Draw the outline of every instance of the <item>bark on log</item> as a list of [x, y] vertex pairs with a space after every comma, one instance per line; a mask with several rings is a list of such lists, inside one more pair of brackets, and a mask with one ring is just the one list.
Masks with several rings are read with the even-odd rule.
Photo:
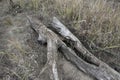
[[56, 40], [54, 36], [50, 33], [47, 33], [47, 50], [48, 48], [47, 53], [47, 60], [49, 65], [47, 66], [51, 66], [48, 68], [50, 68], [49, 72], [50, 71], [49, 75], [50, 75], [51, 80], [59, 80], [59, 78], [57, 68], [57, 64], [56, 63], [58, 55], [57, 52]]
[[68, 60], [74, 64], [77, 68], [88, 74], [92, 76], [98, 80], [120, 80], [120, 74], [108, 66], [109, 65], [103, 64], [102, 66], [98, 67], [90, 64], [86, 62], [76, 55], [75, 56], [75, 52], [66, 46], [64, 45], [63, 44], [60, 48], [60, 49], [63, 53], [63, 54], [66, 58]]
[[68, 27], [66, 27], [55, 17], [53, 17], [52, 23], [52, 27], [62, 36], [67, 40], [71, 40], [71, 41], [76, 43], [73, 45], [76, 49], [76, 50], [82, 54], [85, 58], [85, 59], [91, 63], [92, 63], [99, 66], [101, 62], [99, 61], [101, 60], [99, 60], [86, 49], [82, 44], [77, 37], [72, 34], [67, 28]]
[[58, 55], [57, 52], [56, 37], [52, 36], [54, 35], [50, 33], [46, 30], [49, 30], [44, 26], [46, 25], [44, 25], [37, 20], [36, 19], [32, 20], [28, 15], [27, 17], [31, 25], [31, 27], [34, 31], [38, 33], [38, 41], [42, 41], [40, 42], [45, 43], [47, 42], [47, 62], [45, 66], [40, 73], [39, 76], [46, 70], [50, 73], [49, 74], [50, 80], [59, 80], [59, 78], [57, 68], [57, 64], [56, 63]]
[[[105, 75], [110, 74], [114, 72], [120, 77], [120, 74], [115, 71], [112, 69], [106, 64], [97, 58], [84, 47], [77, 37], [72, 34], [67, 28], [68, 27], [66, 27], [55, 17], [54, 17], [52, 22], [52, 26], [60, 35], [66, 39], [68, 39], [74, 42], [76, 42], [74, 45], [75, 49], [80, 52], [78, 53], [81, 54], [85, 56], [87, 60], [91, 61], [89, 62], [94, 64], [97, 65], [96, 68], [97, 66], [96, 70], [99, 70], [98, 74], [99, 73], [103, 73], [101, 72], [100, 71], [104, 71], [105, 68], [107, 74]], [[112, 80], [112, 76], [111, 79], [109, 76], [110, 80]], [[102, 80], [106, 80], [108, 79], [104, 79]], [[120, 79], [119, 77], [118, 80]], [[113, 73], [112, 75], [114, 75]], [[100, 69], [97, 69], [98, 68]], [[115, 80], [115, 77], [114, 78]]]
[[[62, 52], [66, 59], [70, 61], [72, 63], [79, 69], [88, 74], [93, 76], [94, 77], [99, 80], [120, 80], [120, 74], [111, 68], [106, 64], [103, 62], [99, 60], [100, 64], [99, 66], [94, 65], [90, 64], [83, 60], [79, 57], [78, 57], [74, 51], [68, 47], [66, 45], [62, 40], [60, 40], [58, 36], [52, 31], [46, 27], [44, 26], [40, 26], [40, 22], [38, 23], [35, 22], [35, 24], [37, 24], [40, 29], [42, 29], [41, 31], [45, 32], [43, 33], [38, 33], [40, 37], [41, 34], [46, 36], [43, 37], [45, 38], [50, 34], [52, 34], [53, 37], [50, 38], [54, 38], [52, 39], [49, 39], [54, 41], [55, 41], [57, 46], [61, 52]], [[32, 28], [34, 28], [34, 30], [38, 30], [33, 26], [35, 25], [32, 25]], [[33, 20], [28, 20], [31, 22], [29, 23], [34, 23]], [[48, 43], [48, 45], [51, 45], [52, 47], [52, 44]], [[88, 54], [87, 57], [89, 57]], [[55, 39], [56, 40], [52, 40], [54, 39]], [[98, 60], [97, 57], [96, 59]], [[54, 56], [53, 58], [55, 58]], [[93, 56], [92, 58], [94, 58]], [[42, 27], [44, 28], [41, 28]], [[49, 40], [48, 41], [49, 42]]]

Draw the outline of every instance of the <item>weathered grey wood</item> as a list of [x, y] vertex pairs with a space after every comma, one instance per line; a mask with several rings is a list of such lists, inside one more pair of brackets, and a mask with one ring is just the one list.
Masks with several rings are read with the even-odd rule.
[[[74, 42], [76, 42], [74, 45], [74, 47], [78, 50], [79, 54], [81, 54], [85, 56], [87, 60], [88, 59], [91, 63], [97, 64], [95, 65], [98, 65], [98, 69], [96, 67], [96, 70], [99, 70], [98, 72], [99, 74], [103, 72], [100, 71], [107, 70], [106, 71], [107, 74], [106, 75], [111, 73], [111, 74], [113, 75], [115, 74], [112, 74], [113, 72], [116, 72], [114, 73], [120, 77], [120, 74], [115, 71], [112, 69], [106, 64], [97, 58], [84, 47], [77, 37], [72, 34], [67, 28], [68, 27], [66, 27], [55, 17], [54, 17], [52, 22], [52, 26], [55, 30], [56, 29], [57, 32], [64, 37], [64, 38], [69, 39]], [[115, 78], [114, 76], [114, 78], [113, 80], [117, 80], [118, 79], [116, 79]], [[109, 76], [110, 80], [112, 80], [112, 78], [113, 77], [110, 78]], [[119, 79], [120, 79], [120, 78], [119, 77], [118, 80], [120, 80]]]
[[58, 55], [57, 52], [57, 47], [56, 43], [57, 41], [55, 37], [50, 33], [48, 31], [47, 36], [47, 60], [49, 65], [47, 66], [52, 66], [48, 68], [51, 69], [48, 71], [50, 71], [49, 75], [50, 75], [51, 80], [59, 80], [59, 78], [57, 68], [57, 64], [56, 63]]
[[27, 17], [31, 25], [31, 28], [38, 33], [39, 37], [38, 36], [38, 41], [42, 41], [40, 42], [45, 43], [47, 42], [47, 62], [45, 66], [42, 70], [40, 74], [39, 75], [39, 76], [46, 70], [49, 72], [50, 80], [59, 80], [59, 78], [57, 68], [57, 64], [56, 63], [58, 55], [57, 52], [57, 48], [56, 41], [57, 41], [55, 37], [54, 38], [53, 34], [49, 33], [50, 32], [46, 30], [49, 30], [44, 26], [46, 25], [44, 25], [37, 20], [36, 19], [32, 20], [28, 15]]
[[68, 60], [72, 63], [79, 69], [88, 74], [94, 77], [98, 80], [120, 80], [120, 74], [119, 73], [115, 71], [107, 65], [105, 64], [103, 64], [99, 67], [92, 65], [84, 61], [79, 57], [76, 55], [75, 56], [75, 52], [66, 46], [64, 45], [63, 44], [60, 48], [60, 50], [61, 50], [63, 54], [66, 58]]
[[[46, 29], [41, 28], [44, 33], [42, 34], [46, 35], [43, 37], [49, 37], [47, 40], [49, 46], [53, 46], [58, 45], [56, 46], [60, 49], [58, 50], [61, 51], [67, 60], [68, 60], [72, 63], [80, 70], [81, 70], [86, 73], [94, 77], [99, 80], [120, 80], [120, 74], [108, 66], [108, 65], [101, 61], [99, 61], [100, 63], [100, 65], [98, 66], [91, 64], [90, 64], [83, 60], [79, 57], [78, 57], [74, 51], [68, 47], [66, 45], [62, 40], [60, 40], [58, 36], [52, 31], [46, 27], [44, 26], [44, 28]], [[56, 57], [54, 57], [56, 55], [47, 55], [51, 57], [48, 58], [48, 60], [52, 60], [52, 58], [55, 60]], [[52, 50], [55, 50], [56, 53], [57, 48], [55, 47], [51, 47], [53, 48]], [[53, 51], [51, 51], [51, 50], [49, 47], [48, 52], [48, 53]], [[32, 25], [34, 29], [35, 30], [37, 29], [35, 28], [34, 25]], [[55, 42], [56, 44], [51, 44], [53, 41], [53, 43]], [[42, 27], [43, 27], [43, 26], [39, 26], [39, 28]], [[30, 24], [33, 20], [31, 21], [30, 19]], [[37, 23], [37, 24], [41, 24], [39, 23], [41, 22]], [[54, 62], [49, 63], [51, 64]], [[43, 34], [46, 33], [48, 34]], [[52, 38], [51, 36], [52, 34]]]
[[[46, 34], [48, 34], [44, 31], [46, 31], [45, 25], [44, 25], [37, 20], [36, 19], [32, 20], [31, 21], [32, 18], [28, 16], [27, 17], [27, 18], [30, 24], [30, 26], [38, 35], [38, 41], [42, 41], [40, 42], [45, 43], [47, 42], [47, 39]], [[40, 28], [40, 26], [41, 26], [41, 27]]]
[[100, 63], [100, 60], [99, 60], [86, 49], [82, 44], [77, 37], [72, 34], [67, 28], [68, 27], [66, 27], [55, 17], [54, 16], [52, 22], [52, 26], [55, 30], [56, 29], [57, 32], [65, 38], [74, 42], [76, 43], [73, 45], [76, 49], [77, 50], [81, 53], [79, 54], [81, 54], [85, 57], [83, 58], [87, 58], [85, 59], [96, 65], [100, 65], [101, 61]]

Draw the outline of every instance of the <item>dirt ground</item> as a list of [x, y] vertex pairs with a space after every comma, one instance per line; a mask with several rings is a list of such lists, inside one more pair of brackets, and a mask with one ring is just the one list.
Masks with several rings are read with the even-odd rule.
[[[47, 60], [46, 59], [46, 46], [44, 45], [39, 44], [38, 40], [37, 42], [37, 37], [38, 37], [35, 32], [31, 29], [27, 20], [26, 15], [31, 15], [39, 18], [43, 23], [49, 27], [49, 16], [47, 15], [43, 15], [45, 14], [37, 10], [36, 12], [31, 10], [26, 11], [24, 10], [20, 12], [16, 13], [16, 11], [9, 11], [9, 8], [8, 1], [4, 0], [0, 0], [0, 80], [51, 80], [49, 79], [49, 75], [46, 71], [44, 74], [40, 75], [40, 72], [44, 66]], [[60, 52], [59, 54], [58, 67], [58, 71], [60, 76], [60, 80], [94, 80], [93, 78], [86, 74], [80, 71], [62, 56]], [[93, 54], [103, 61], [110, 65], [112, 67], [119, 72], [120, 72], [120, 55], [119, 50], [115, 49], [117, 50], [111, 50], [112, 53], [116, 53], [117, 57], [113, 55], [103, 51], [94, 51]], [[84, 37], [80, 35], [76, 35], [85, 45]], [[46, 17], [48, 18], [43, 18]], [[76, 34], [78, 33], [73, 33]]]

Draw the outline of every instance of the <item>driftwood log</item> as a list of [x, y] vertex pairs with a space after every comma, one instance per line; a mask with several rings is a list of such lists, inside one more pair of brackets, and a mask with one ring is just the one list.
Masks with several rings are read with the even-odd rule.
[[[57, 61], [57, 50], [61, 52], [62, 52], [62, 53], [68, 61], [69, 61], [74, 65], [80, 70], [92, 76], [98, 80], [120, 80], [120, 74], [111, 68], [106, 64], [100, 60], [98, 59], [88, 51], [76, 37], [61, 23], [58, 19], [54, 17], [53, 20], [52, 26], [53, 24], [53, 26], [56, 30], [60, 34], [66, 39], [69, 39], [74, 41], [75, 42], [76, 42], [74, 46], [75, 46], [75, 47], [78, 52], [78, 53], [82, 54], [90, 60], [90, 64], [89, 62], [82, 59], [78, 56], [76, 55], [75, 51], [67, 46], [53, 31], [49, 29], [45, 26], [42, 24], [41, 23], [41, 22], [36, 19], [35, 19], [28, 17], [28, 19], [31, 25], [31, 28], [37, 33], [39, 37], [38, 36], [38, 41], [40, 41], [44, 43], [47, 42], [48, 51], [47, 58], [48, 59], [46, 65], [49, 69], [50, 72], [51, 70], [50, 76], [52, 77], [51, 80], [59, 80], [59, 75], [57, 71], [57, 66], [56, 68], [57, 64], [56, 65]], [[42, 73], [44, 70], [41, 72]], [[92, 63], [94, 64], [91, 64]]]
[[58, 57], [57, 52], [57, 46], [56, 42], [57, 44], [57, 39], [56, 38], [51, 32], [51, 30], [47, 29], [46, 26], [41, 23], [37, 20], [35, 19], [30, 18], [32, 17], [27, 16], [28, 19], [31, 25], [31, 27], [37, 34], [38, 32], [38, 41], [42, 42], [43, 44], [47, 42], [47, 62], [43, 69], [41, 71], [39, 75], [40, 76], [46, 69], [49, 73], [50, 80], [59, 80], [59, 78], [58, 74], [56, 60], [57, 62], [57, 55]]

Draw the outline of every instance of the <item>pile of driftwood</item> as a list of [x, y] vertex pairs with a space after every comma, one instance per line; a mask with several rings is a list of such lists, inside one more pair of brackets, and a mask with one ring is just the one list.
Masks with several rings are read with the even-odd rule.
[[[110, 67], [108, 65], [97, 58], [84, 47], [78, 38], [71, 33], [56, 17], [53, 17], [52, 24], [51, 22], [53, 29], [54, 27], [55, 32], [48, 28], [44, 25], [38, 20], [34, 18], [27, 16], [27, 17], [32, 29], [37, 32], [38, 36], [39, 34], [38, 41], [39, 41], [44, 44], [45, 43], [47, 43], [47, 62], [45, 66], [41, 72], [41, 75], [46, 69], [47, 71], [48, 69], [51, 80], [60, 80], [57, 68], [57, 63], [58, 53], [56, 52], [60, 51], [65, 57], [65, 58], [78, 68], [80, 70], [87, 74], [91, 75], [92, 76], [98, 80], [120, 80], [120, 74], [116, 71]], [[84, 59], [83, 59], [76, 54], [78, 54], [84, 56]], [[70, 44], [69, 46], [68, 48], [68, 44]], [[55, 33], [56, 32], [58, 33]]]

